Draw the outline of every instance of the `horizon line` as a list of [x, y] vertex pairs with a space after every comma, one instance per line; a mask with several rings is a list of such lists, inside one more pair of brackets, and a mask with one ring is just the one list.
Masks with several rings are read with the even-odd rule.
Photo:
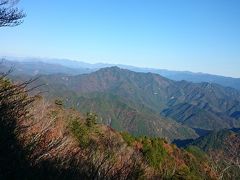
[[[63, 60], [75, 62], [83, 63], [91, 65], [98, 65], [102, 64], [103, 65], [116, 66], [125, 66], [127, 69], [127, 67], [143, 69], [148, 70], [162, 70], [166, 71], [175, 72], [189, 73], [203, 75], [210, 75], [223, 77], [236, 79], [240, 79], [240, 77], [238, 77], [230, 75], [217, 74], [208, 72], [204, 72], [198, 71], [199, 72], [188, 70], [176, 70], [165, 68], [157, 68], [144, 66], [137, 66], [129, 64], [124, 64], [103, 62], [99, 62], [93, 63], [76, 59], [67, 58], [53, 57], [34, 56], [22, 56], [0, 55], [1, 60], [2, 59], [7, 58], [5, 59], [10, 60], [11, 62], [11, 59], [7, 59], [8, 58], [17, 58], [13, 60], [13, 61], [16, 60], [20, 61], [29, 60], [39, 60], [41, 63], [41, 60]], [[46, 63], [45, 61], [44, 63]]]

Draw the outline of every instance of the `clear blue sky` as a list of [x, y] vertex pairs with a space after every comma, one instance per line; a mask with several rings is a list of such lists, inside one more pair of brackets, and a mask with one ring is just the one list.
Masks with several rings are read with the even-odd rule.
[[204, 72], [231, 76], [240, 77], [240, 0], [73, 0], [67, 1], [45, 0], [34, 1], [32, 0], [22, 0], [19, 5], [26, 11], [27, 15], [23, 24], [14, 28], [0, 28], [0, 56], [65, 58], [83, 61], [92, 63], [101, 62], [132, 65], [145, 67], [164, 68], [174, 70], [188, 70], [196, 72]]

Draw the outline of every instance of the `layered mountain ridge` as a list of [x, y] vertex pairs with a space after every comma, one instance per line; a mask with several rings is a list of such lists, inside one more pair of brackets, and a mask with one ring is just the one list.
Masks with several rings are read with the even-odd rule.
[[48, 85], [43, 89], [49, 92], [47, 96], [52, 99], [59, 98], [65, 102], [66, 106], [73, 107], [83, 112], [93, 111], [99, 114], [101, 121], [119, 130], [126, 130], [136, 135], [146, 135], [166, 137], [173, 139], [178, 138], [185, 139], [196, 136], [192, 128], [197, 128], [209, 130], [216, 129], [240, 127], [238, 114], [240, 110], [240, 92], [237, 90], [210, 83], [192, 83], [184, 81], [176, 82], [163, 77], [157, 74], [149, 73], [139, 73], [116, 67], [104, 68], [92, 73], [74, 76], [64, 75], [49, 75], [41, 77], [40, 82]]
[[[59, 59], [30, 58], [7, 58], [7, 61], [4, 57], [4, 63], [6, 68], [14, 67], [15, 71], [13, 72], [16, 74], [27, 73], [28, 75], [51, 74], [55, 73], [60, 74], [78, 75], [81, 74], [94, 72], [102, 68], [111, 67], [116, 65], [100, 63], [94, 64], [87, 63], [78, 61]], [[206, 82], [219, 84], [226, 87], [231, 87], [240, 90], [240, 78], [235, 78], [216, 75], [204, 73], [195, 73], [187, 71], [175, 71], [163, 69], [143, 68], [119, 64], [116, 66], [133, 71], [138, 72], [148, 73], [149, 72], [158, 74], [172, 80], [179, 81], [184, 80], [197, 83]]]

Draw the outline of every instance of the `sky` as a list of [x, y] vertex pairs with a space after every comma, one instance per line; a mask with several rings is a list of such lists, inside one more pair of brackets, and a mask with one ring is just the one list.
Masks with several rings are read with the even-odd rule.
[[173, 70], [186, 70], [196, 72], [201, 72], [236, 77], [240, 77], [240, 0], [72, 0], [68, 1], [46, 0], [37, 1], [29, 0], [21, 0], [18, 6], [26, 12], [27, 16], [24, 21], [20, 26], [8, 28], [0, 28], [0, 56], [30, 57], [53, 58], [64, 58], [92, 63], [100, 62], [104, 63], [134, 65], [135, 66], [166, 69]]

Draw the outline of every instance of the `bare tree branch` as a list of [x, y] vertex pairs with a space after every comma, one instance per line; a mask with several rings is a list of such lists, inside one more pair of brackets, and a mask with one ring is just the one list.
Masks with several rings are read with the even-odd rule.
[[18, 2], [19, 1], [9, 0], [0, 0], [0, 27], [5, 27], [9, 26], [10, 27], [16, 26], [22, 23], [24, 21], [22, 20], [25, 16], [26, 18], [26, 14], [23, 11], [18, 9], [19, 8], [14, 7]]

